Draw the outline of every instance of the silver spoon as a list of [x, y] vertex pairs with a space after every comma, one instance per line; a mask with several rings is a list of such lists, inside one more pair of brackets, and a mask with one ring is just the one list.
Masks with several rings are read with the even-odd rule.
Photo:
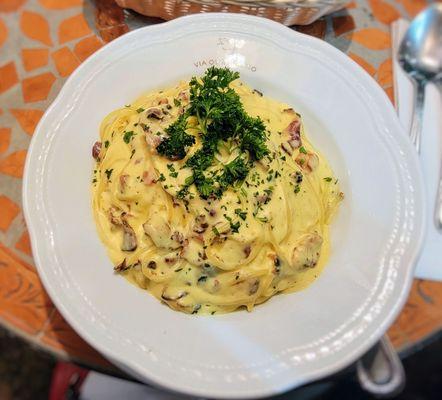
[[[400, 45], [398, 56], [399, 63], [415, 84], [416, 90], [416, 98], [414, 109], [413, 120], [410, 135], [411, 139], [415, 145], [418, 152], [420, 151], [420, 146], [425, 89], [425, 85], [430, 81], [436, 81], [442, 77], [442, 4], [436, 3], [427, 8], [417, 15], [410, 25]], [[434, 219], [437, 229], [442, 230], [442, 172], [439, 178], [438, 192], [436, 200]]]

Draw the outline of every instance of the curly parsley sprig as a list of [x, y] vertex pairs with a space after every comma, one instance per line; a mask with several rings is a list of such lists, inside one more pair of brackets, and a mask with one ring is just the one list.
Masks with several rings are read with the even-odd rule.
[[[187, 120], [191, 115], [197, 118], [202, 140], [202, 147], [191, 157], [187, 160], [185, 165], [192, 169], [192, 176], [177, 195], [183, 198], [187, 196], [189, 185], [194, 184], [202, 198], [214, 197], [219, 198], [228, 187], [246, 178], [253, 161], [259, 160], [269, 153], [266, 143], [265, 125], [261, 119], [252, 117], [245, 112], [239, 96], [229, 85], [235, 80], [239, 78], [239, 73], [225, 68], [210, 67], [206, 72], [204, 76], [199, 79], [193, 77], [190, 82], [190, 102], [185, 112], [172, 124], [166, 130], [168, 137], [157, 148], [158, 153], [173, 160], [182, 159], [186, 156], [186, 149], [195, 143], [195, 137], [187, 132]], [[206, 176], [205, 171], [214, 164], [215, 154], [221, 141], [235, 140], [242, 151], [248, 152], [251, 161], [246, 161], [245, 157], [239, 156], [229, 163], [224, 165], [221, 173], [210, 177]]]

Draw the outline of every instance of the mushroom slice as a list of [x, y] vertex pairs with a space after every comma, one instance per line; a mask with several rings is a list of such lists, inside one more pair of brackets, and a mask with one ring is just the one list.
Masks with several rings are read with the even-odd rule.
[[305, 234], [297, 246], [293, 250], [291, 260], [291, 266], [297, 269], [312, 268], [316, 266], [319, 259], [321, 249], [323, 241], [322, 237], [318, 233], [314, 232], [314, 233]]
[[148, 109], [147, 108], [146, 115], [149, 118], [151, 118], [160, 120], [164, 117], [163, 112], [160, 108], [156, 107], [152, 107]]
[[102, 147], [102, 143], [98, 141], [94, 143], [92, 150], [92, 155], [95, 160], [99, 161], [100, 157], [100, 155]]
[[121, 246], [121, 250], [124, 251], [134, 251], [137, 247], [137, 239], [135, 233], [133, 229], [128, 223], [124, 217], [122, 217], [123, 237], [123, 241]]

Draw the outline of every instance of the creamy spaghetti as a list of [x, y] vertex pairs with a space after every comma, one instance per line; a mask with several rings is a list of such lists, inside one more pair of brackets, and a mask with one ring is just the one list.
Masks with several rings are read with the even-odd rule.
[[93, 210], [99, 234], [107, 249], [116, 271], [172, 308], [187, 313], [215, 314], [229, 312], [243, 306], [249, 310], [278, 293], [300, 290], [312, 282], [321, 272], [329, 253], [329, 222], [342, 197], [338, 183], [324, 157], [314, 149], [306, 136], [300, 115], [287, 105], [266, 97], [241, 82], [237, 74], [225, 69], [211, 68], [204, 77], [143, 96], [133, 103], [109, 114], [100, 125], [100, 141], [93, 146], [93, 155], [96, 160], [93, 176]]

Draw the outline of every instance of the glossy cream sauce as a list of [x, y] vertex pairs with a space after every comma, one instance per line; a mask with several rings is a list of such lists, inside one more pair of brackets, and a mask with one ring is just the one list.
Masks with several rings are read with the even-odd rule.
[[[174, 309], [188, 313], [211, 314], [229, 312], [243, 306], [250, 310], [279, 292], [292, 292], [304, 288], [317, 278], [326, 263], [329, 253], [329, 222], [343, 196], [338, 186], [338, 182], [324, 157], [314, 149], [306, 136], [300, 116], [290, 106], [266, 97], [237, 80], [230, 85], [239, 95], [248, 114], [262, 119], [267, 127], [269, 156], [255, 163], [244, 182], [228, 189], [220, 199], [202, 200], [193, 185], [189, 188], [194, 197], [186, 202], [175, 197], [192, 171], [183, 164], [201, 146], [197, 121], [190, 118], [188, 132], [195, 134], [197, 141], [183, 160], [172, 161], [156, 153], [155, 148], [164, 136], [164, 129], [174, 121], [189, 101], [188, 84], [183, 82], [172, 88], [145, 95], [132, 104], [109, 114], [101, 124], [99, 143], [94, 150], [97, 161], [93, 175], [93, 210], [99, 234], [118, 273]], [[232, 160], [240, 153], [234, 143], [222, 143], [214, 168]]]

